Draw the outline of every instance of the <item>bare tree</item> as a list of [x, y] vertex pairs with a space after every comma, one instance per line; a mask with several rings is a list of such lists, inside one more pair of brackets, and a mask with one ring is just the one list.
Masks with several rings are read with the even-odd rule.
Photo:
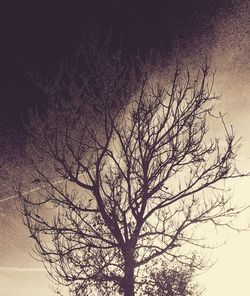
[[[29, 131], [32, 137], [27, 149], [33, 171], [31, 178], [39, 189], [29, 194], [23, 194], [20, 186], [16, 187], [21, 201], [24, 221], [36, 243], [36, 250], [52, 278], [60, 284], [68, 286], [73, 295], [141, 295], [147, 272], [164, 261], [176, 260], [184, 264], [192, 263], [195, 268], [200, 268], [202, 263], [198, 259], [193, 263], [193, 255], [181, 248], [188, 245], [205, 248], [202, 238], [202, 233], [196, 230], [202, 224], [232, 227], [231, 220], [241, 211], [232, 207], [229, 197], [224, 190], [224, 180], [244, 175], [236, 169], [234, 162], [238, 146], [233, 130], [229, 131], [225, 128], [225, 141], [209, 137], [207, 120], [213, 120], [213, 104], [218, 98], [212, 94], [213, 78], [207, 65], [201, 68], [195, 77], [177, 67], [168, 83], [158, 82], [146, 66], [138, 77], [133, 71], [133, 79], [126, 80], [120, 58], [111, 58], [104, 66], [101, 62], [96, 69], [94, 80], [80, 77], [80, 84], [64, 84], [64, 92], [61, 85], [52, 96], [52, 102], [45, 115], [36, 114], [31, 116]], [[65, 99], [55, 99], [55, 94], [67, 94]], [[128, 86], [133, 81], [133, 87]]]

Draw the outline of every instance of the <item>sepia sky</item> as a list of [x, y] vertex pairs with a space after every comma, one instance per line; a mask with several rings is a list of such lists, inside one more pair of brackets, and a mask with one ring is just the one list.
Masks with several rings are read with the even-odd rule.
[[[162, 1], [158, 8], [152, 7], [152, 13], [158, 14], [148, 20], [151, 4], [146, 5], [145, 12], [137, 7], [127, 5], [123, 13], [118, 1], [110, 1], [111, 12], [96, 3], [96, 7], [81, 7], [82, 11], [72, 7], [67, 20], [67, 7], [63, 9], [56, 22], [51, 15], [47, 24], [42, 22], [43, 18], [35, 19], [34, 8], [29, 12], [19, 7], [6, 7], [8, 12], [5, 22], [9, 27], [10, 32], [6, 29], [4, 37], [5, 44], [2, 50], [0, 61], [2, 65], [1, 73], [4, 77], [0, 83], [0, 125], [1, 143], [5, 143], [5, 129], [17, 127], [20, 121], [20, 110], [25, 113], [25, 108], [33, 99], [38, 104], [44, 97], [29, 80], [23, 65], [27, 65], [45, 73], [54, 67], [56, 61], [69, 57], [79, 42], [82, 32], [86, 32], [92, 19], [100, 26], [112, 27], [115, 34], [123, 36], [128, 50], [145, 45], [158, 48], [172, 59], [177, 55], [194, 67], [206, 56], [210, 58], [212, 67], [216, 68], [215, 84], [214, 89], [217, 95], [221, 95], [221, 100], [215, 109], [226, 114], [225, 120], [228, 126], [233, 125], [237, 135], [241, 138], [242, 146], [238, 154], [238, 166], [245, 171], [250, 171], [250, 56], [250, 1], [225, 1], [225, 6], [217, 4], [222, 1], [198, 1], [192, 0], [190, 6], [181, 4], [181, 1], [169, 1], [169, 9], [162, 13]], [[0, 202], [0, 296], [7, 296], [49, 296], [53, 295], [49, 288], [51, 284], [41, 264], [30, 257], [32, 243], [27, 231], [24, 227], [20, 215], [16, 209], [15, 198], [7, 198], [13, 195], [12, 185], [5, 180], [1, 183]], [[226, 240], [225, 244], [211, 253], [211, 258], [217, 263], [197, 279], [205, 288], [204, 296], [224, 295], [229, 296], [249, 296], [250, 290], [249, 276], [250, 272], [250, 232], [231, 232], [224, 230], [215, 234], [216, 241], [220, 237]], [[250, 180], [246, 178], [231, 182], [233, 200], [237, 205], [250, 204]], [[22, 141], [16, 143], [11, 129], [12, 137], [8, 146], [16, 154], [8, 159], [6, 150], [1, 152], [3, 158], [8, 160], [9, 168], [18, 166], [23, 145]], [[250, 224], [250, 211], [246, 211], [237, 221], [239, 226], [245, 227]], [[211, 123], [211, 131], [215, 137], [223, 134], [221, 122]], [[207, 2], [210, 6], [203, 5], [197, 6], [197, 2]], [[87, 16], [89, 11], [92, 11], [84, 23], [82, 18]], [[35, 30], [31, 31], [32, 22], [35, 22]], [[43, 7], [40, 12], [47, 16]], [[54, 29], [49, 33], [50, 25]], [[18, 140], [21, 134], [16, 134]], [[132, 25], [128, 23], [130, 17]], [[52, 10], [57, 10], [56, 5]], [[103, 9], [103, 14], [98, 10]]]

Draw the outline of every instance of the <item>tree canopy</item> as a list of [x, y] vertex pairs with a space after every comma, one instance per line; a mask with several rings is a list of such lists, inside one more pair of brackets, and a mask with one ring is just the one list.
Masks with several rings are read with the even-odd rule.
[[[229, 131], [225, 126], [225, 139], [212, 138], [208, 131], [208, 120], [215, 120], [213, 113], [214, 104], [219, 98], [213, 94], [213, 75], [206, 64], [194, 75], [177, 65], [174, 71], [168, 74], [167, 81], [161, 80], [150, 67], [137, 58], [128, 66], [121, 56], [100, 52], [87, 60], [88, 69], [85, 73], [73, 68], [53, 81], [52, 86], [46, 81], [42, 87], [48, 94], [48, 107], [46, 112], [32, 112], [27, 128], [31, 136], [27, 148], [31, 168], [30, 183], [37, 188], [29, 194], [22, 194], [22, 186], [16, 186], [21, 202], [24, 221], [36, 243], [36, 250], [51, 276], [57, 283], [68, 286], [73, 295], [102, 295], [141, 295], [149, 269], [155, 276], [154, 269], [160, 262], [176, 261], [200, 269], [202, 262], [195, 260], [193, 254], [184, 251], [183, 246], [204, 247], [201, 235], [196, 229], [203, 224], [218, 226], [230, 226], [231, 219], [239, 213], [239, 209], [233, 208], [224, 189], [224, 181], [231, 178], [242, 176], [235, 166], [235, 158], [239, 144], [233, 130]], [[176, 277], [173, 272], [164, 279]]]

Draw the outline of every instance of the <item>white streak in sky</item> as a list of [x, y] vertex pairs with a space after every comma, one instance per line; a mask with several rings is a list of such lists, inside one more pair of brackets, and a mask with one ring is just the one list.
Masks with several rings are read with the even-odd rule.
[[[18, 195], [13, 195], [2, 199], [0, 199], [0, 203], [13, 199], [18, 197]], [[37, 188], [34, 188], [28, 191], [22, 193], [22, 195], [28, 195], [28, 194], [36, 191], [43, 188], [39, 187], [35, 187]], [[66, 180], [59, 180], [61, 181], [57, 181], [51, 184], [55, 185], [58, 184], [65, 182], [64, 181]]]
[[46, 269], [42, 268], [28, 268], [14, 267], [0, 266], [0, 272], [46, 272]]
[[[0, 203], [13, 199], [18, 197], [18, 195], [14, 195], [1, 199], [0, 197]], [[22, 195], [28, 195], [28, 194], [36, 191], [43, 188], [39, 187], [35, 187], [37, 188], [34, 188], [28, 191], [22, 193]], [[57, 182], [52, 183], [52, 185], [56, 185], [64, 182], [68, 180], [62, 179], [64, 180], [55, 181]], [[84, 174], [82, 174], [77, 175], [80, 176]]]

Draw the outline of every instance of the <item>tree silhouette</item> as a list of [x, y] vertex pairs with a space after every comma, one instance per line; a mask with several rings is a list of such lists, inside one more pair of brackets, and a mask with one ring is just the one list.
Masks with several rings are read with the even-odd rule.
[[154, 268], [154, 270], [148, 274], [148, 276], [145, 282], [145, 288], [143, 292], [145, 296], [146, 295], [150, 296], [154, 295], [163, 296], [197, 296], [202, 295], [202, 290], [197, 284], [193, 282], [194, 273], [194, 269], [190, 266], [172, 266], [163, 262], [161, 267], [158, 269]]
[[26, 147], [32, 169], [29, 181], [39, 189], [23, 195], [21, 186], [16, 186], [22, 205], [23, 219], [36, 243], [36, 250], [51, 276], [57, 283], [68, 286], [73, 295], [141, 295], [147, 273], [162, 261], [166, 262], [173, 260], [199, 268], [202, 263], [198, 260], [193, 261], [193, 255], [184, 251], [182, 246], [191, 245], [205, 247], [201, 240], [202, 233], [196, 230], [199, 225], [230, 226], [231, 219], [241, 211], [233, 208], [224, 189], [224, 180], [244, 175], [234, 165], [238, 144], [233, 131], [225, 130], [225, 140], [211, 139], [208, 133], [207, 119], [213, 120], [213, 104], [218, 98], [212, 94], [213, 78], [207, 65], [203, 66], [194, 77], [177, 66], [168, 82], [162, 83], [147, 66], [143, 65], [140, 75], [124, 66], [120, 56], [103, 57], [104, 53], [100, 53], [85, 75], [72, 76], [69, 83], [63, 74], [52, 82], [57, 86], [49, 94], [50, 105], [43, 114], [38, 111], [30, 115], [29, 132], [32, 138]]

